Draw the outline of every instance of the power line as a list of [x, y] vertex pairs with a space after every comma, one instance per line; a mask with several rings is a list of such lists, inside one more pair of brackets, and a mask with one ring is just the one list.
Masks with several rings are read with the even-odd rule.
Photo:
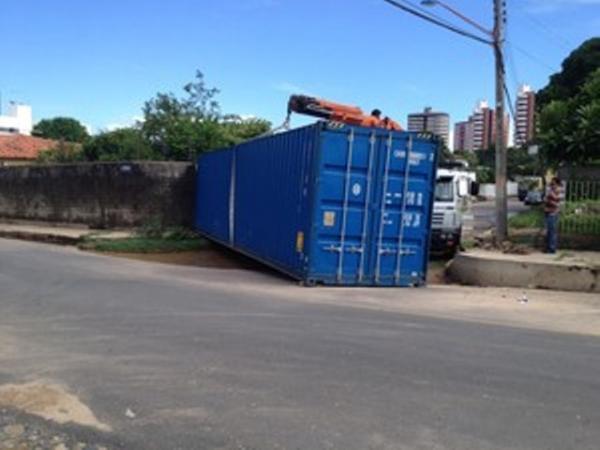
[[456, 27], [454, 24], [439, 15], [438, 15], [431, 11], [431, 10], [435, 8], [429, 8], [427, 9], [407, 0], [401, 0], [402, 2], [410, 7], [419, 11], [423, 14], [434, 18], [450, 27]]
[[494, 44], [490, 41], [446, 22], [416, 9], [412, 5], [408, 6], [397, 1], [393, 0], [383, 0], [383, 1], [408, 13], [416, 16], [429, 22], [439, 26], [455, 33], [487, 45], [491, 45]]
[[519, 86], [522, 82], [517, 66], [515, 62], [514, 53], [513, 53], [511, 44], [507, 42], [506, 49], [506, 53], [508, 57], [508, 62], [509, 62], [508, 66], [510, 75], [515, 86]]
[[554, 72], [556, 69], [552, 67], [548, 64], [536, 56], [519, 46], [518, 46], [512, 42], [511, 43], [511, 47], [515, 50], [527, 57], [532, 61], [536, 63], [542, 67], [551, 71]]
[[571, 51], [575, 46], [572, 42], [557, 32], [551, 27], [539, 19], [535, 17], [528, 12], [522, 6], [518, 4], [520, 2], [514, 2], [516, 7], [529, 22], [533, 24], [543, 31], [565, 50]]

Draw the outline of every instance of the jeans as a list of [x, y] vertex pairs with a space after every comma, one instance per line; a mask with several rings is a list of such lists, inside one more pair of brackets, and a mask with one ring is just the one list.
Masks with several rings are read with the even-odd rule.
[[546, 234], [546, 251], [549, 253], [556, 253], [558, 240], [558, 214], [545, 214]]

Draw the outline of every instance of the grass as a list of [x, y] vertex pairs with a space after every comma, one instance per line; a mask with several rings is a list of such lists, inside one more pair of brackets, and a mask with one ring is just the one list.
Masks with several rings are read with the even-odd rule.
[[[566, 234], [573, 233], [577, 234], [600, 235], [600, 202], [590, 201], [582, 202], [570, 202], [563, 206], [559, 218], [559, 231]], [[544, 229], [544, 215], [542, 207], [538, 206], [518, 214], [509, 219], [509, 227], [516, 229]]]
[[519, 213], [509, 219], [509, 227], [517, 229], [529, 229], [540, 228], [544, 227], [544, 215], [541, 207], [533, 207], [532, 209]]
[[560, 231], [569, 233], [596, 235], [600, 235], [600, 201], [584, 200], [585, 201], [571, 202], [567, 203], [564, 209], [561, 213], [560, 222]]
[[131, 238], [109, 239], [91, 236], [84, 239], [79, 245], [79, 249], [101, 252], [126, 253], [170, 253], [201, 250], [207, 246], [208, 242], [192, 231], [179, 227], [165, 228], [152, 225], [140, 228]]
[[101, 252], [126, 253], [169, 253], [199, 250], [206, 247], [207, 241], [201, 238], [183, 239], [178, 240], [159, 238], [136, 237], [117, 239], [96, 239], [92, 238], [84, 240], [79, 246], [80, 249]]

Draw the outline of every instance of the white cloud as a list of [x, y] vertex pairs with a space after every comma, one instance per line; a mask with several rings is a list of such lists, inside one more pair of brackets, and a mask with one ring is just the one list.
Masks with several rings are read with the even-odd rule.
[[276, 84], [273, 86], [275, 90], [283, 92], [290, 94], [298, 94], [313, 95], [308, 88], [306, 89], [300, 86], [290, 82], [285, 81]]
[[136, 115], [126, 120], [121, 121], [117, 122], [113, 122], [106, 125], [103, 129], [103, 131], [109, 131], [109, 132], [125, 128], [128, 128], [143, 122], [144, 120], [143, 116]]

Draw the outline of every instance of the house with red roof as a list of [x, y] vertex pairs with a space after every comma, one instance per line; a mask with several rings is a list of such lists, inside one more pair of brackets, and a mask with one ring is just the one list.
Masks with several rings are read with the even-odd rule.
[[33, 136], [18, 134], [8, 134], [4, 135], [0, 134], [0, 166], [15, 165], [25, 165], [35, 163], [42, 151], [49, 150], [53, 150], [59, 147], [60, 143], [58, 141], [41, 138]]

